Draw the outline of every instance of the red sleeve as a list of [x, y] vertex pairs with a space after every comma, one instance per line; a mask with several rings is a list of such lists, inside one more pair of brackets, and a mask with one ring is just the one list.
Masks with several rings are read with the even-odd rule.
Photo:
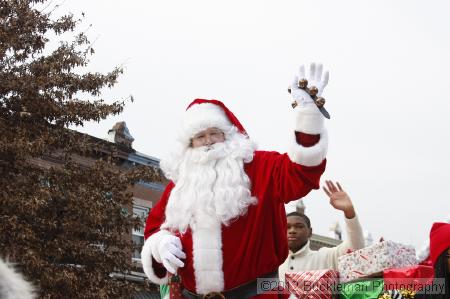
[[147, 239], [151, 235], [159, 231], [161, 226], [165, 219], [165, 209], [171, 192], [175, 184], [171, 181], [166, 187], [159, 201], [151, 210], [146, 221], [146, 224], [144, 232], [144, 238]]
[[[291, 201], [296, 200], [305, 196], [313, 189], [318, 189], [320, 185], [320, 178], [325, 170], [326, 164], [326, 158], [318, 166], [306, 166], [298, 164], [292, 161], [287, 154], [280, 154], [276, 152], [268, 152], [262, 151], [256, 153], [253, 161], [246, 166], [246, 171], [252, 178], [252, 189], [257, 192], [257, 190], [264, 190], [264, 193], [272, 198], [284, 203]], [[295, 135], [297, 143], [304, 147], [311, 147], [318, 143], [321, 137], [320, 135], [313, 135], [295, 131]]]
[[[169, 182], [160, 199], [156, 205], [151, 210], [148, 216], [144, 232], [144, 237], [146, 241], [152, 234], [153, 234], [159, 231], [161, 226], [165, 219], [165, 210], [170, 194], [170, 193], [174, 186], [174, 182]], [[159, 263], [152, 257], [152, 267], [155, 274], [158, 278], [166, 277], [167, 271], [163, 265]]]
[[320, 178], [325, 170], [327, 160], [323, 160], [321, 164], [309, 167], [292, 162], [288, 155], [275, 152], [256, 151], [252, 162], [246, 165], [246, 172], [251, 177], [252, 185], [252, 189], [256, 195], [262, 198], [262, 196], [285, 203], [301, 198], [308, 194], [313, 189], [318, 189], [320, 184]]

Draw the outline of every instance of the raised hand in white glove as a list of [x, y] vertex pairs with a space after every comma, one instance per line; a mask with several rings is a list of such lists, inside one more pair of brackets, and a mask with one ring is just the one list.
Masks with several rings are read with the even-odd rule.
[[329, 72], [327, 71], [323, 72], [323, 68], [322, 64], [311, 63], [309, 68], [309, 72], [310, 73], [306, 74], [304, 65], [299, 66], [299, 75], [295, 76], [293, 81], [290, 87], [292, 97], [296, 101], [298, 105], [302, 107], [306, 106], [310, 104], [314, 104], [314, 100], [312, 98], [309, 93], [299, 87], [299, 80], [306, 79], [308, 82], [308, 88], [315, 86], [318, 90], [317, 96], [320, 97], [324, 89], [328, 83], [329, 77]]
[[178, 268], [184, 266], [184, 263], [179, 259], [185, 259], [186, 257], [185, 253], [182, 250], [181, 240], [177, 237], [169, 234], [163, 236], [160, 242], [157, 246], [157, 250], [159, 255], [159, 261], [155, 255], [155, 259], [159, 262], [162, 263], [168, 272], [175, 274]]
[[[294, 108], [294, 128], [296, 131], [308, 134], [322, 134], [324, 131], [324, 117], [330, 118], [329, 114], [323, 106], [324, 102], [324, 99], [319, 97], [328, 83], [329, 75], [328, 71], [323, 72], [322, 64], [318, 64], [312, 63], [309, 68], [309, 73], [305, 74], [305, 65], [300, 66], [298, 75], [294, 77], [294, 79], [290, 87], [290, 92], [294, 101], [292, 105]], [[313, 87], [317, 88], [317, 94], [313, 94]], [[307, 86], [306, 86], [306, 81], [302, 82], [303, 79], [307, 80]]]

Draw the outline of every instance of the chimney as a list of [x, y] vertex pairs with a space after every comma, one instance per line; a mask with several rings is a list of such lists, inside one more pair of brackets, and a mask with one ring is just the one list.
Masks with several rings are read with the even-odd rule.
[[123, 145], [129, 148], [132, 148], [132, 144], [134, 140], [134, 139], [131, 135], [124, 121], [120, 122], [117, 122], [113, 127], [113, 128], [108, 131], [108, 141], [118, 144]]
[[297, 200], [296, 207], [296, 211], [301, 214], [304, 214], [305, 212], [306, 207], [302, 199], [298, 199], [300, 200]]

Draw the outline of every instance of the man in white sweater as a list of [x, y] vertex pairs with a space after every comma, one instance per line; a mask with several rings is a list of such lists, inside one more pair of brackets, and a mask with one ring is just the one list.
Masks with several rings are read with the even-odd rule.
[[312, 234], [312, 230], [309, 218], [306, 215], [294, 212], [287, 215], [287, 235], [288, 239], [289, 255], [285, 262], [279, 268], [279, 274], [280, 280], [284, 281], [285, 272], [295, 272], [313, 270], [333, 269], [337, 271], [337, 265], [338, 257], [347, 253], [348, 249], [357, 250], [364, 247], [364, 239], [362, 229], [358, 219], [351, 199], [337, 182], [337, 187], [332, 181], [326, 181], [327, 187], [323, 187], [323, 189], [330, 199], [330, 203], [334, 208], [343, 212], [345, 216], [347, 235], [347, 239], [338, 246], [330, 248], [323, 247], [316, 251], [310, 250], [310, 238]]

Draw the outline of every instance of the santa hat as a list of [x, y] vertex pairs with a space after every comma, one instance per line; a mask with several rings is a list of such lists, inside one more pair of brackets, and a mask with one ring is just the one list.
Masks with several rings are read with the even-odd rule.
[[183, 119], [180, 137], [181, 141], [185, 144], [189, 144], [192, 137], [198, 133], [209, 128], [217, 128], [227, 133], [233, 126], [237, 128], [238, 132], [244, 135], [248, 135], [239, 121], [235, 116], [222, 102], [217, 100], [195, 99], [187, 108]]
[[439, 257], [446, 249], [450, 247], [450, 223], [445, 223], [438, 222], [433, 224], [430, 233], [430, 258], [433, 265], [434, 265]]

